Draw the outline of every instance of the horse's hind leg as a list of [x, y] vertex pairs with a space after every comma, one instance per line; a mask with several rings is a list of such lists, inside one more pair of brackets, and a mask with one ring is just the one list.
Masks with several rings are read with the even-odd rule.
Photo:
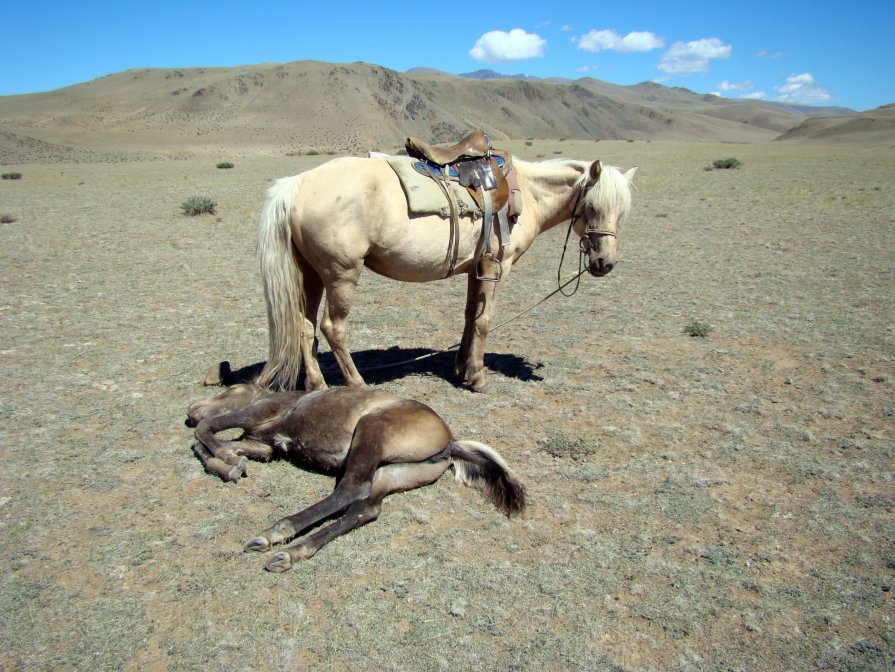
[[305, 367], [305, 390], [325, 389], [327, 386], [319, 365], [315, 346], [317, 326], [317, 317], [324, 289], [322, 280], [315, 270], [301, 256], [298, 260], [303, 275], [304, 333], [301, 341], [302, 357]]
[[434, 482], [444, 473], [450, 464], [449, 453], [445, 451], [443, 459], [414, 463], [402, 463], [386, 465], [377, 470], [373, 479], [373, 486], [368, 497], [351, 505], [341, 517], [323, 528], [302, 537], [286, 548], [272, 556], [265, 566], [268, 571], [281, 572], [290, 569], [295, 562], [311, 557], [321, 548], [334, 539], [354, 529], [377, 519], [380, 514], [382, 500], [390, 494], [420, 487]]
[[347, 345], [347, 320], [353, 300], [358, 280], [363, 268], [362, 264], [345, 272], [339, 278], [326, 282], [326, 303], [321, 324], [321, 330], [326, 338], [343, 375], [344, 381], [347, 386], [359, 387], [364, 385], [364, 381], [354, 363]]

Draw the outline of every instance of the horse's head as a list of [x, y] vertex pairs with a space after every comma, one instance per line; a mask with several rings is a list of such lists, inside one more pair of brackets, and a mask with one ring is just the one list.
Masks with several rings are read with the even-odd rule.
[[582, 252], [588, 256], [588, 270], [594, 277], [600, 277], [610, 273], [617, 261], [617, 231], [620, 223], [625, 219], [631, 206], [631, 193], [630, 186], [637, 167], [632, 168], [624, 173], [612, 166], [604, 166], [597, 159], [579, 180], [577, 187], [577, 206], [572, 217], [572, 227], [579, 236]]

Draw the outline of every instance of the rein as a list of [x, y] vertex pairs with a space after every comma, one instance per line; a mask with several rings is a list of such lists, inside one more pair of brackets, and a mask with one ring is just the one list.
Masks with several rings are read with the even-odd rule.
[[[578, 273], [572, 279], [578, 281], [570, 294], [562, 293], [564, 297], [570, 297], [577, 293], [580, 283], [580, 278], [584, 271], [583, 264], [584, 258], [591, 247], [589, 236], [606, 236], [617, 237], [616, 232], [605, 229], [601, 229], [589, 226], [585, 223], [585, 235], [580, 238], [579, 243], [580, 251]], [[573, 228], [582, 211], [581, 203], [587, 191], [594, 186], [595, 182], [582, 187], [578, 192], [572, 216], [570, 220], [557, 273], [557, 291], [562, 291], [571, 281], [561, 285], [561, 274], [568, 243]]]
[[[532, 305], [508, 319], [489, 329], [489, 333], [494, 332], [521, 317], [548, 300], [558, 293], [561, 293], [564, 288], [576, 280], [580, 281], [580, 277], [587, 269], [580, 269], [578, 273], [570, 278], [550, 293]], [[449, 352], [458, 348], [462, 342], [457, 342], [447, 348], [404, 360], [372, 367], [359, 368], [359, 372], [369, 372], [383, 370], [421, 361]], [[575, 293], [574, 290], [572, 294], [567, 294], [563, 293], [564, 296], [570, 296]]]

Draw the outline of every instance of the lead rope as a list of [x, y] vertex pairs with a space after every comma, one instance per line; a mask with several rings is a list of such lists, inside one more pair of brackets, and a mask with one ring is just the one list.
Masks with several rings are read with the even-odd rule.
[[[564, 297], [570, 297], [576, 294], [580, 285], [580, 278], [584, 271], [583, 265], [584, 251], [582, 250], [579, 256], [578, 273], [569, 281], [561, 285], [561, 278], [562, 268], [567, 249], [568, 241], [574, 225], [579, 215], [579, 206], [584, 193], [584, 189], [580, 189], [578, 194], [570, 221], [565, 240], [562, 253], [557, 272], [557, 291], [561, 292]], [[561, 290], [573, 280], [578, 280], [573, 290], [568, 295]]]
[[[586, 269], [580, 269], [578, 273], [570, 278], [550, 293], [531, 306], [520, 312], [489, 330], [489, 334], [501, 328], [526, 314], [559, 293], [567, 286], [576, 280], [580, 281], [580, 277], [584, 273]], [[364, 373], [392, 368], [421, 361], [449, 352], [458, 348], [461, 343], [457, 342], [449, 347], [439, 351], [429, 353], [397, 362], [371, 367], [359, 368], [358, 371]], [[565, 296], [572, 296], [577, 290], [576, 284], [576, 290], [569, 294], [562, 293]]]

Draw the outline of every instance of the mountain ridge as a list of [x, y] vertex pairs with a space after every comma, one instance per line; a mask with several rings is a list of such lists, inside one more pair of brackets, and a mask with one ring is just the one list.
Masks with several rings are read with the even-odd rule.
[[73, 161], [108, 155], [112, 161], [134, 156], [181, 157], [225, 152], [229, 154], [352, 153], [400, 147], [409, 134], [435, 142], [454, 142], [475, 127], [482, 127], [495, 139], [543, 137], [548, 138], [746, 142], [768, 142], [804, 122], [806, 115], [761, 101], [734, 101], [652, 83], [621, 86], [586, 77], [568, 83], [510, 77], [496, 79], [467, 78], [430, 71], [402, 73], [369, 63], [336, 64], [317, 61], [299, 61], [230, 67], [131, 69], [49, 92], [0, 97], [0, 163], [12, 164], [52, 155], [57, 161], [69, 151]]

